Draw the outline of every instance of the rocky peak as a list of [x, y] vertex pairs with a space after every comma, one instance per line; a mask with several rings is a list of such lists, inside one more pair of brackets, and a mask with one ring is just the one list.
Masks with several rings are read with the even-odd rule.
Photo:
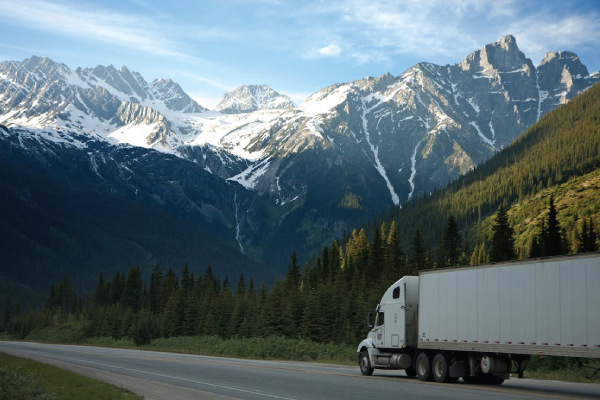
[[580, 58], [575, 53], [568, 51], [557, 52], [548, 52], [542, 61], [539, 66], [540, 70], [546, 70], [551, 69], [555, 72], [559, 72], [560, 70], [567, 69], [572, 76], [576, 76], [579, 75], [583, 77], [587, 76], [589, 73], [587, 67], [581, 63]]
[[520, 51], [517, 45], [516, 40], [511, 34], [500, 38], [497, 42], [486, 45], [480, 50], [476, 51], [465, 58], [461, 65], [462, 69], [466, 71], [477, 72], [483, 73], [489, 75], [491, 71], [506, 72], [510, 72], [527, 67], [533, 71], [533, 65], [529, 59]]
[[207, 110], [192, 99], [184, 92], [180, 85], [170, 79], [159, 78], [153, 81], [150, 85], [150, 89], [156, 98], [165, 102], [166, 105], [169, 109], [186, 113], [200, 113]]
[[267, 85], [241, 85], [231, 92], [224, 94], [221, 100], [214, 110], [229, 114], [238, 113], [245, 113], [259, 110], [291, 108], [295, 106], [290, 98], [275, 91]]

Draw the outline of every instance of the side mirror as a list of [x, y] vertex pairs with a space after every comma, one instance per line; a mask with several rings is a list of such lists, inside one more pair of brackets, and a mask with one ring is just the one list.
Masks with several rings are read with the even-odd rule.
[[373, 327], [372, 316], [372, 312], [369, 312], [367, 316], [367, 324], [369, 329], [372, 329]]

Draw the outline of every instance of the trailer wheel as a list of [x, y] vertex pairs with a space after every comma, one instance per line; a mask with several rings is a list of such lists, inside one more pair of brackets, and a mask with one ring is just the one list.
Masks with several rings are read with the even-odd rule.
[[447, 357], [441, 353], [437, 353], [432, 362], [432, 374], [435, 381], [439, 383], [454, 383], [458, 381], [458, 378], [450, 377], [449, 372], [449, 363]]
[[367, 351], [362, 351], [360, 354], [359, 362], [359, 366], [362, 374], [366, 376], [369, 376], [373, 374], [374, 368], [372, 368], [370, 361], [369, 356]]
[[430, 359], [427, 353], [422, 352], [417, 356], [416, 363], [416, 369], [417, 377], [422, 381], [428, 381], [433, 379], [431, 372], [431, 364]]

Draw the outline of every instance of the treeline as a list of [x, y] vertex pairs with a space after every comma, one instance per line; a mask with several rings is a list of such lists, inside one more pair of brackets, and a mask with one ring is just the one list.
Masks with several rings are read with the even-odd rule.
[[[286, 276], [269, 288], [263, 282], [258, 289], [253, 280], [247, 282], [242, 274], [233, 287], [227, 279], [217, 279], [210, 264], [203, 273], [197, 275], [186, 266], [179, 276], [170, 268], [165, 272], [157, 264], [145, 284], [139, 267], [131, 268], [126, 274], [118, 272], [107, 281], [101, 273], [91, 296], [79, 297], [67, 277], [52, 287], [43, 311], [22, 316], [12, 310], [9, 297], [2, 323], [5, 329], [24, 339], [32, 331], [74, 320], [81, 321], [84, 327], [83, 337], [110, 337], [116, 339], [129, 338], [139, 345], [148, 344], [152, 339], [187, 336], [218, 336], [224, 339], [266, 337], [275, 336], [296, 339], [309, 339], [317, 342], [357, 344], [367, 332], [365, 317], [367, 312], [373, 310], [386, 289], [403, 275], [418, 274], [419, 270], [479, 264], [517, 259], [514, 232], [505, 209], [501, 205], [494, 218], [491, 238], [487, 248], [484, 242], [470, 251], [468, 242], [461, 234], [453, 216], [448, 217], [441, 242], [435, 247], [424, 245], [421, 232], [417, 229], [406, 251], [399, 238], [395, 222], [383, 223], [368, 236], [364, 229], [354, 231], [345, 245], [332, 244], [323, 248], [319, 256], [302, 267], [298, 265], [296, 254], [292, 255]], [[530, 251], [532, 257], [549, 256], [568, 253], [570, 246], [557, 218], [558, 212], [551, 197], [548, 207], [548, 215]], [[591, 220], [584, 220], [578, 252], [598, 251], [598, 236]]]
[[247, 282], [242, 274], [234, 287], [227, 278], [220, 282], [209, 265], [202, 275], [197, 275], [186, 266], [179, 276], [170, 267], [166, 272], [156, 265], [145, 286], [138, 266], [131, 269], [125, 274], [118, 272], [109, 280], [100, 275], [94, 292], [89, 297], [79, 298], [67, 278], [53, 286], [43, 312], [14, 318], [6, 323], [11, 332], [25, 338], [31, 331], [69, 320], [84, 321], [86, 337], [133, 338], [137, 344], [147, 343], [154, 338], [180, 336], [219, 336], [223, 338], [238, 337], [244, 338], [278, 336], [290, 338], [307, 338], [315, 341], [353, 344], [366, 333], [365, 316], [367, 311], [373, 309], [385, 289], [404, 274], [409, 273], [411, 268], [398, 240], [396, 227], [393, 223], [389, 230], [383, 225], [375, 235], [375, 239], [369, 242], [364, 231], [355, 232], [346, 245], [341, 247], [335, 242], [325, 247], [315, 261], [302, 267], [298, 265], [295, 252], [292, 257], [285, 278], [276, 280], [270, 289], [263, 283], [257, 289], [253, 280]]

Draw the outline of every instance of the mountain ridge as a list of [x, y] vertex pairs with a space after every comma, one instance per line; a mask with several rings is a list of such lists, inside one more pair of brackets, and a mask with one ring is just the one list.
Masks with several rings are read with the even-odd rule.
[[[0, 123], [8, 127], [0, 137], [9, 155], [17, 149], [34, 160], [55, 159], [69, 174], [87, 170], [86, 182], [93, 187], [112, 188], [114, 194], [135, 202], [135, 192], [155, 206], [180, 216], [184, 214], [201, 224], [218, 222], [226, 247], [273, 271], [282, 271], [293, 251], [307, 255], [325, 243], [340, 238], [372, 216], [437, 190], [485, 161], [514, 140], [541, 117], [598, 81], [598, 73], [590, 75], [577, 56], [568, 52], [550, 52], [537, 68], [519, 49], [513, 36], [507, 36], [468, 55], [461, 63], [443, 66], [420, 62], [397, 77], [390, 74], [332, 85], [313, 94], [297, 108], [259, 110], [232, 114], [208, 111], [189, 98], [178, 84], [164, 78], [148, 83], [137, 73], [111, 66], [72, 70], [49, 59], [39, 57], [0, 64]], [[135, 152], [136, 169], [116, 157], [122, 151]], [[182, 172], [172, 179], [150, 162]], [[211, 188], [206, 198], [198, 188], [201, 182]], [[184, 176], [202, 176], [194, 187]], [[156, 182], [158, 192], [142, 182]], [[49, 169], [52, 163], [41, 163]]]

